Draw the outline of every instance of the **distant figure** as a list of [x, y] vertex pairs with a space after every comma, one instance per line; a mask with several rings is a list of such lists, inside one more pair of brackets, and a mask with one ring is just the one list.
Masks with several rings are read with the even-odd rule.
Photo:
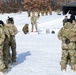
[[68, 19], [66, 15], [65, 18], [63, 20], [63, 26], [64, 26]]
[[39, 17], [35, 15], [35, 11], [34, 13], [33, 11], [31, 19], [32, 29], [32, 33], [34, 29], [34, 25], [37, 33], [38, 30], [37, 25], [37, 20]]

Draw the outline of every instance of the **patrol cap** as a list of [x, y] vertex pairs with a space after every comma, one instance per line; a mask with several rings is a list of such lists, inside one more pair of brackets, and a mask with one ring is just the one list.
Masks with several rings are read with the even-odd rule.
[[13, 18], [8, 18], [8, 23], [12, 23], [13, 22]]

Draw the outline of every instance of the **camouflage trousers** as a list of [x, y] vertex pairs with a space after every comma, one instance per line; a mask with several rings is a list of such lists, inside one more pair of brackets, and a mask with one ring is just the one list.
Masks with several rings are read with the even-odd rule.
[[34, 25], [37, 32], [37, 23], [33, 24], [32, 25], [32, 32], [34, 29]]
[[9, 54], [9, 40], [6, 36], [4, 43], [3, 52], [3, 56], [5, 67], [8, 68], [9, 61], [9, 57], [10, 59], [8, 52]]
[[0, 71], [2, 71], [5, 67], [5, 65], [3, 59], [3, 45], [4, 44], [0, 45]]
[[71, 65], [71, 69], [74, 70], [76, 69], [75, 66], [75, 55], [74, 57], [75, 53], [75, 50], [62, 50], [62, 55], [60, 64], [61, 66], [61, 70], [66, 69], [67, 65], [67, 58], [69, 53]]
[[67, 58], [66, 62], [67, 60], [66, 64], [70, 66], [71, 66], [71, 61], [69, 53], [68, 54]]
[[10, 48], [12, 52], [12, 56], [11, 57], [10, 50], [9, 51], [10, 62], [12, 59], [12, 62], [16, 62], [16, 43], [15, 36], [11, 36], [9, 44], [10, 46]]

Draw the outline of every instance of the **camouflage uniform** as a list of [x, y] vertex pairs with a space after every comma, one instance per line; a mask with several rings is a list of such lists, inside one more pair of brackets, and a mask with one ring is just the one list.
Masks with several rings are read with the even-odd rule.
[[25, 24], [25, 25], [22, 30], [24, 33], [24, 34], [28, 34], [26, 33], [29, 32], [28, 28], [28, 24]]
[[[16, 43], [15, 36], [18, 32], [18, 31], [15, 25], [10, 21], [6, 24], [6, 26], [8, 29], [10, 34], [10, 38], [9, 45], [11, 47], [12, 53], [12, 58], [11, 58], [10, 54], [10, 50], [8, 53], [9, 59], [11, 59], [12, 59], [12, 62], [16, 62]], [[11, 61], [11, 60], [10, 60], [10, 61]]]
[[8, 59], [9, 61], [8, 57], [9, 45], [10, 35], [7, 27], [6, 26], [2, 27], [4, 28], [5, 37], [3, 49], [3, 56], [5, 67], [6, 68], [8, 68], [8, 63], [9, 65]]
[[62, 55], [60, 65], [61, 63], [61, 70], [65, 70], [64, 69], [66, 70], [67, 63], [66, 65], [67, 61], [67, 57], [69, 53], [70, 56], [71, 62], [71, 69], [74, 70], [75, 70], [75, 57], [74, 59], [75, 52], [75, 48], [76, 34], [76, 30], [73, 29], [73, 25], [69, 22], [67, 22], [63, 28], [62, 27], [58, 34], [58, 38], [62, 41]]
[[1, 23], [2, 22], [4, 21], [0, 21], [0, 67], [0, 71], [3, 71], [5, 67], [5, 65], [3, 59], [3, 48], [5, 37], [4, 30], [3, 29], [3, 25]]
[[33, 33], [34, 26], [34, 24], [37, 32], [38, 28], [37, 30], [37, 24], [36, 19], [37, 21], [38, 17], [37, 15], [36, 17], [34, 12], [33, 15], [31, 18], [32, 30]]
[[[73, 23], [73, 27], [75, 31], [76, 29], [76, 21], [74, 19], [72, 25]], [[75, 51], [75, 56], [74, 54], [75, 58], [75, 65], [76, 63], [76, 48]], [[76, 47], [76, 41], [75, 43], [75, 49]], [[76, 68], [76, 67], [75, 66], [75, 68]]]

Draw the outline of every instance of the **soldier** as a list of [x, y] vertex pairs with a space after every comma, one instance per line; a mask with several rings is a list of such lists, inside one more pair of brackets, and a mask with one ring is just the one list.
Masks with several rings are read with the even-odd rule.
[[36, 31], [37, 32], [38, 31], [37, 24], [38, 15], [37, 17], [35, 14], [35, 12], [33, 12], [31, 19], [32, 29], [32, 33], [35, 25]]
[[5, 65], [3, 59], [3, 48], [5, 37], [4, 31], [3, 28], [4, 24], [2, 20], [0, 20], [0, 73], [2, 73], [5, 68]]
[[69, 54], [71, 61], [71, 70], [74, 71], [76, 70], [75, 67], [75, 57], [74, 59], [75, 52], [75, 48], [76, 34], [76, 30], [73, 29], [74, 25], [73, 27], [72, 23], [68, 22], [64, 24], [66, 25], [65, 26], [61, 28], [61, 29], [58, 34], [58, 38], [62, 41], [62, 55], [60, 64], [61, 66], [61, 70], [64, 71], [66, 70], [67, 64], [67, 60], [68, 54]]
[[[10, 35], [10, 39], [9, 46], [11, 47], [12, 53], [12, 58], [11, 58], [10, 54], [10, 50], [8, 54], [9, 55], [9, 59], [11, 59], [12, 59], [12, 63], [12, 64], [16, 63], [16, 43], [15, 36], [18, 32], [18, 31], [15, 25], [14, 26], [14, 22], [12, 18], [9, 18], [7, 22], [6, 27], [8, 28]], [[11, 60], [10, 60], [10, 61], [11, 61]]]

